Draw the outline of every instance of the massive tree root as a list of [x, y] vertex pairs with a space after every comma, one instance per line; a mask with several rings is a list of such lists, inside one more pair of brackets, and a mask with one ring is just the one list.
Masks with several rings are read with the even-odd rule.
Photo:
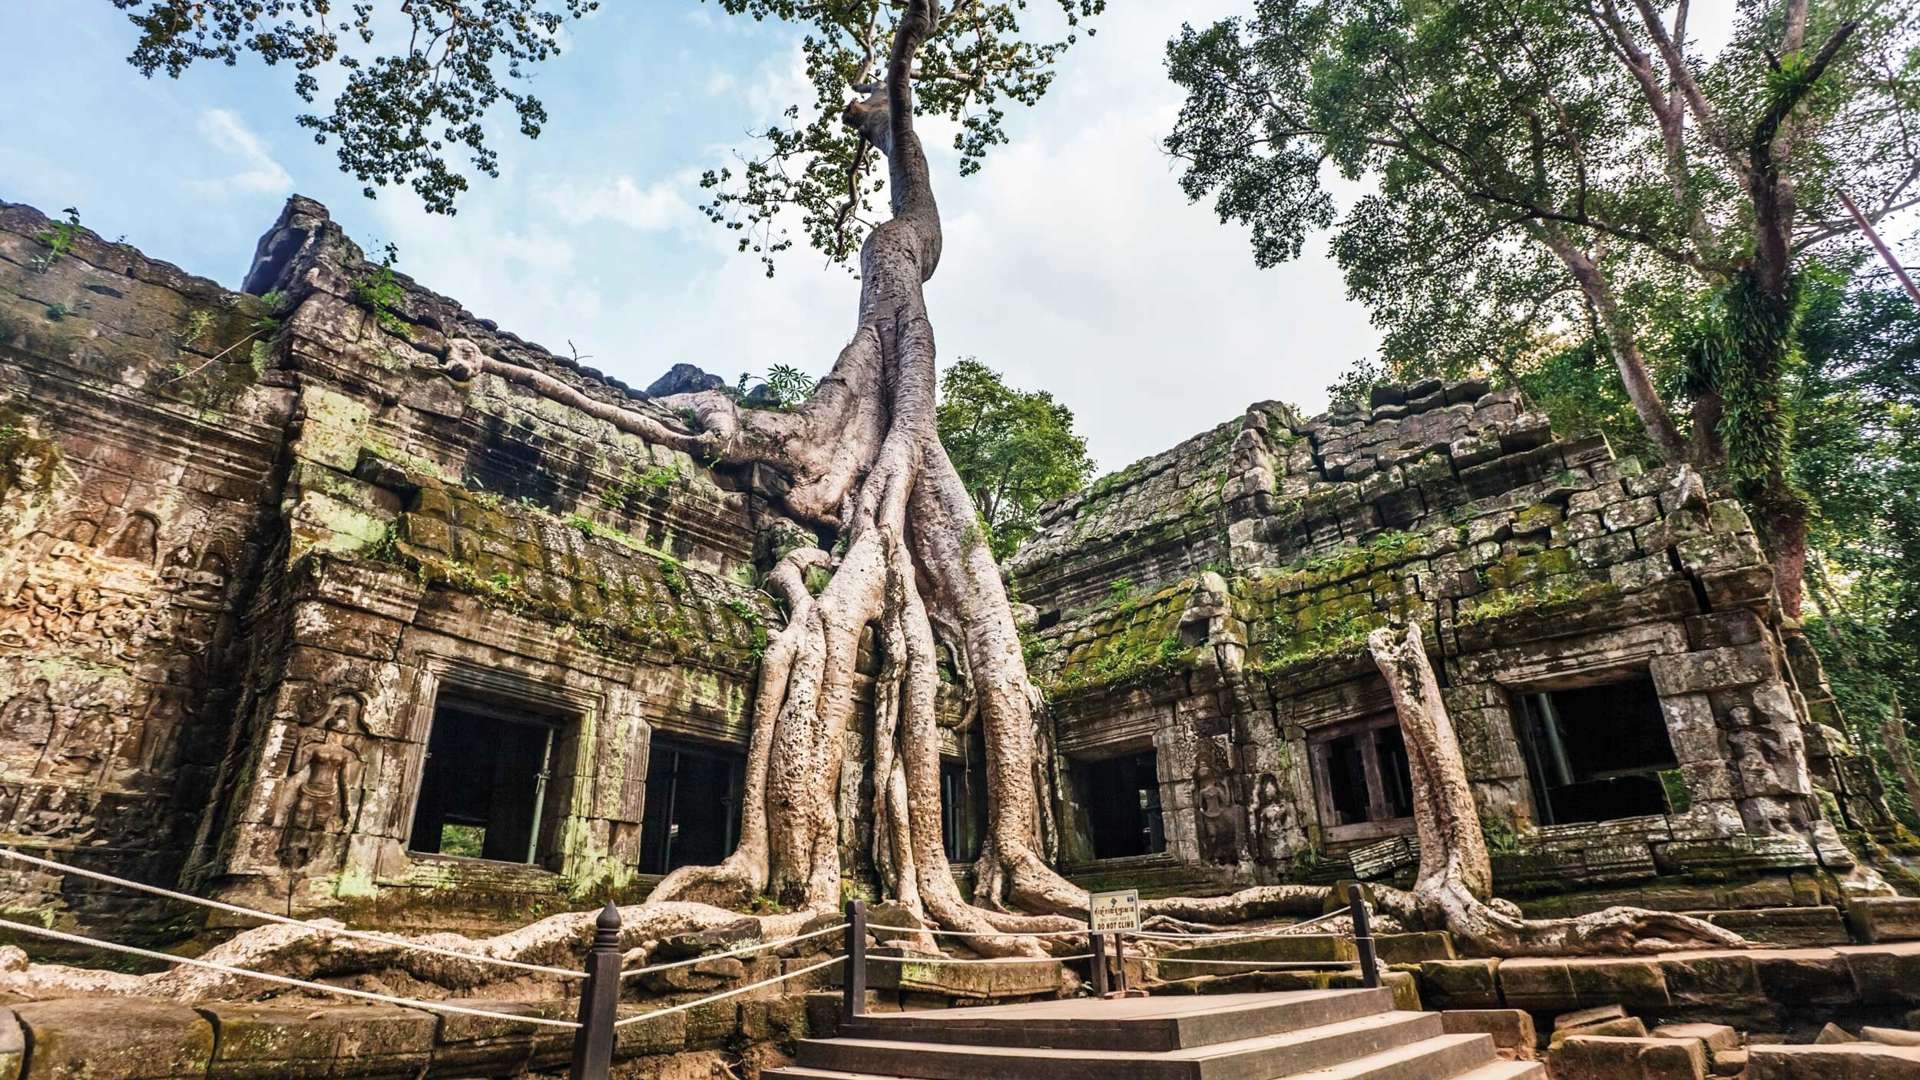
[[1447, 929], [1469, 953], [1504, 957], [1612, 953], [1649, 953], [1682, 949], [1745, 946], [1743, 937], [1699, 919], [1631, 907], [1615, 907], [1575, 918], [1527, 920], [1509, 903], [1493, 899], [1491, 867], [1478, 814], [1455, 734], [1416, 622], [1400, 640], [1388, 629], [1375, 630], [1367, 645], [1390, 688], [1410, 760], [1420, 857], [1413, 890], [1374, 889], [1378, 905], [1407, 925]]
[[[1058, 926], [1030, 917], [1084, 909], [1085, 894], [1056, 875], [1039, 856], [1034, 761], [1036, 695], [1027, 677], [1010, 606], [968, 493], [939, 443], [935, 421], [935, 347], [921, 288], [938, 263], [943, 238], [924, 153], [913, 126], [912, 59], [938, 17], [933, 3], [913, 0], [899, 19], [884, 80], [846, 110], [844, 121], [885, 154], [889, 167], [893, 217], [870, 234], [861, 256], [861, 297], [855, 334], [810, 401], [791, 411], [749, 409], [713, 391], [666, 400], [700, 425], [697, 433], [640, 429], [664, 425], [635, 416], [640, 433], [729, 463], [769, 465], [792, 482], [783, 500], [789, 513], [836, 539], [837, 559], [816, 547], [784, 556], [772, 578], [792, 614], [765, 656], [754, 711], [740, 845], [720, 866], [676, 870], [651, 897], [739, 905], [762, 893], [793, 909], [821, 910], [839, 905], [851, 823], [844, 811], [861, 771], [844, 769], [857, 706], [856, 656], [871, 627], [883, 664], [876, 686], [871, 783], [874, 861], [884, 890], [936, 926], [979, 934]], [[942, 849], [935, 700], [943, 648], [964, 672], [987, 749], [988, 833], [972, 900], [960, 895]], [[976, 951], [997, 955], [1039, 951], [1032, 941], [988, 936], [968, 940]], [[806, 589], [806, 571], [827, 568], [832, 575], [816, 597]]]

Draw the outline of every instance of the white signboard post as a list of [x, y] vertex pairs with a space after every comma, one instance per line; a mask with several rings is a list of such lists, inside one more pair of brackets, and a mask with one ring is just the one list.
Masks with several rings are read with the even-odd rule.
[[1137, 931], [1140, 927], [1139, 906], [1139, 896], [1137, 890], [1090, 893], [1090, 928], [1095, 932]]
[[1137, 890], [1090, 893], [1089, 918], [1090, 938], [1093, 954], [1093, 973], [1094, 989], [1097, 996], [1108, 997], [1107, 964], [1104, 945], [1104, 934], [1114, 934], [1115, 956], [1119, 963], [1118, 994], [1126, 995], [1126, 976], [1123, 932], [1140, 930], [1139, 894]]

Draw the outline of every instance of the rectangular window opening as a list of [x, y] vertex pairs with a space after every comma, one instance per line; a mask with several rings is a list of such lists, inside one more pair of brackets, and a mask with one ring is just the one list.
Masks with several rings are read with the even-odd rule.
[[1166, 850], [1157, 769], [1157, 755], [1151, 750], [1115, 758], [1078, 764], [1075, 788], [1088, 822], [1093, 857], [1097, 859], [1119, 858], [1159, 853]]
[[1395, 715], [1385, 714], [1309, 732], [1308, 739], [1322, 823], [1330, 840], [1357, 840], [1407, 831], [1414, 809], [1407, 749]]
[[531, 864], [543, 862], [559, 799], [551, 783], [563, 717], [516, 705], [443, 694], [436, 701], [409, 844], [413, 852]]
[[1666, 812], [1665, 792], [1658, 773], [1677, 766], [1658, 696], [1649, 677], [1641, 675], [1600, 685], [1522, 694], [1519, 721], [1522, 748], [1526, 754], [1541, 824], [1557, 824], [1601, 821]]
[[655, 738], [650, 751], [639, 866], [641, 874], [664, 874], [683, 866], [707, 866], [719, 863], [731, 854], [739, 839], [741, 796], [746, 756], [738, 751]]

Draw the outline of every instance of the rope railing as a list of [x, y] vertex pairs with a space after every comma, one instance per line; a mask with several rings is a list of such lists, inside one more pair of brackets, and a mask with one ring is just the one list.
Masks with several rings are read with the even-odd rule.
[[760, 942], [721, 952], [706, 954], [688, 959], [637, 968], [624, 969], [621, 973], [622, 978], [691, 966], [711, 960], [742, 956], [777, 948], [844, 931], [849, 924], [843, 922], [835, 925], [792, 937], [766, 942]]
[[331, 926], [193, 895], [31, 855], [8, 848], [0, 848], [0, 857], [19, 862], [147, 893], [178, 901], [276, 924], [301, 927], [319, 934], [359, 940], [482, 964], [575, 980], [586, 978], [581, 971], [531, 963], [406, 940], [378, 933]]
[[582, 1027], [578, 1022], [527, 1015], [507, 1013], [385, 994], [262, 972], [198, 958], [184, 957], [116, 942], [104, 940], [0, 918], [0, 926], [16, 932], [71, 944], [81, 945], [170, 964], [188, 966], [266, 982], [352, 998], [416, 1008], [426, 1011], [464, 1015], [569, 1029]]
[[962, 958], [923, 954], [897, 955], [868, 952], [866, 956], [867, 961], [903, 964], [953, 965], [998, 965], [1013, 964], [1058, 963], [1093, 959], [1092, 952], [1065, 956], [974, 958]]
[[713, 994], [697, 1000], [619, 1019], [613, 1026], [617, 1028], [676, 1013], [773, 985], [842, 963], [844, 959], [840, 954], [817, 963], [756, 982]]

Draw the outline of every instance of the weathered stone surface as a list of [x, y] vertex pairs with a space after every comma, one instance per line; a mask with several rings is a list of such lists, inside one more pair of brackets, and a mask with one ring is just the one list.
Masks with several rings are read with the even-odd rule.
[[1424, 961], [1420, 966], [1419, 976], [1422, 997], [1435, 1008], [1446, 1010], [1472, 1010], [1496, 1008], [1502, 1002], [1496, 971], [1499, 961], [1487, 959], [1482, 960]]
[[1533, 1020], [1527, 1012], [1517, 1009], [1442, 1009], [1441, 1016], [1444, 1029], [1448, 1034], [1487, 1034], [1492, 1036], [1496, 1047], [1521, 1061], [1534, 1059], [1537, 1037]]
[[1866, 1043], [1844, 1045], [1812, 1046], [1784, 1045], [1754, 1045], [1749, 1047], [1750, 1080], [1913, 1080], [1920, 1077], [1920, 1049], [1895, 1047]]
[[147, 1000], [123, 999], [76, 999], [20, 1004], [14, 1011], [25, 1031], [30, 1052], [25, 1075], [30, 1080], [168, 1080], [207, 1077], [215, 1040], [212, 1025], [190, 1007]]
[[1920, 940], [1920, 897], [1859, 897], [1849, 901], [1846, 914], [1847, 922], [1861, 942], [1872, 943]]
[[1657, 1026], [1651, 1032], [1652, 1037], [1667, 1039], [1699, 1039], [1710, 1052], [1737, 1048], [1741, 1042], [1739, 1034], [1734, 1028], [1723, 1024], [1703, 1023], [1676, 1023]]
[[251, 1005], [221, 1003], [199, 1007], [199, 1011], [214, 1027], [215, 1052], [208, 1076], [214, 1080], [266, 1080], [277, 1077], [320, 1077], [347, 1074], [371, 1077], [418, 1075], [432, 1056], [440, 1021], [434, 1015], [416, 1010], [382, 1006]]
[[1555, 1080], [1626, 1080], [1637, 1077], [1646, 1080], [1703, 1080], [1707, 1072], [1707, 1062], [1704, 1046], [1697, 1040], [1668, 1040], [1639, 1037], [1613, 1037], [1593, 1035], [1573, 1035], [1558, 1043], [1549, 1054], [1549, 1061]]

